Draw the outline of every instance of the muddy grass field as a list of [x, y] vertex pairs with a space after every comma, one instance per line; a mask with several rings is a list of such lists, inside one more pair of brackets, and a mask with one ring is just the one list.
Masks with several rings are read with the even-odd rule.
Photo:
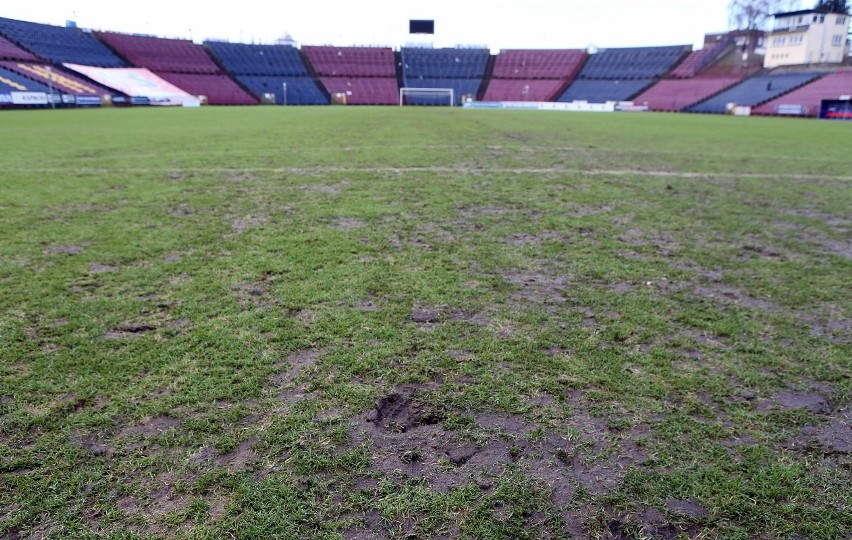
[[685, 115], [586, 114], [383, 108], [206, 108], [199, 110], [126, 110], [2, 112], [0, 128], [0, 538], [313, 538], [346, 539], [461, 538], [701, 538], [848, 539], [852, 528], [852, 411], [850, 405], [852, 208], [851, 125], [815, 121]]

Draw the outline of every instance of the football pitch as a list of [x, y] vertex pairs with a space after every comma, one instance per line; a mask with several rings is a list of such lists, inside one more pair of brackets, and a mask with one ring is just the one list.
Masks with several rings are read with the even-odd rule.
[[208, 108], [6, 111], [0, 119], [0, 538], [387, 539], [691, 538], [836, 539], [852, 532], [852, 292], [852, 124], [819, 121], [696, 115], [562, 113], [415, 108]]

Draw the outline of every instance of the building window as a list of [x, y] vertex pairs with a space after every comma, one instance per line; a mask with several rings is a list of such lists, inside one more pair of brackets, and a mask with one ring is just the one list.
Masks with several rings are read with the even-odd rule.
[[785, 38], [781, 37], [777, 37], [773, 39], [773, 46], [783, 46], [785, 42]]
[[823, 16], [820, 16], [820, 18], [819, 22], [822, 23], [824, 22], [825, 18], [824, 14]]
[[791, 36], [790, 43], [790, 45], [797, 45], [802, 43], [803, 39], [804, 38], [801, 35], [797, 36]]
[[832, 45], [834, 46], [838, 46], [842, 45], [843, 36], [839, 35], [835, 35], [832, 39]]
[[845, 17], [843, 16], [838, 16], [837, 19], [836, 23], [839, 25], [845, 24]]

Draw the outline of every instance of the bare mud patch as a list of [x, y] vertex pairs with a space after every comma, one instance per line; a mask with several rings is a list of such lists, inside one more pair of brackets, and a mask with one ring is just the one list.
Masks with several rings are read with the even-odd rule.
[[666, 501], [666, 508], [675, 515], [692, 519], [696, 519], [705, 517], [709, 515], [709, 511], [697, 502], [692, 500], [686, 500], [670, 499]]
[[551, 492], [554, 503], [561, 507], [569, 505], [580, 486], [594, 493], [604, 493], [616, 487], [630, 468], [645, 460], [637, 439], [640, 431], [619, 433], [610, 430], [604, 421], [590, 416], [580, 408], [583, 399], [574, 395], [577, 409], [565, 428], [580, 436], [549, 432], [541, 436], [541, 426], [520, 415], [483, 411], [473, 413], [458, 411], [472, 420], [472, 429], [477, 435], [473, 438], [447, 429], [442, 425], [451, 412], [430, 402], [420, 393], [425, 387], [404, 386], [397, 388], [379, 400], [373, 408], [358, 417], [349, 435], [353, 444], [368, 444], [372, 460], [371, 469], [392, 478], [401, 474], [406, 478], [424, 479], [434, 491], [447, 492], [472, 482], [487, 492], [510, 467], [516, 467]]
[[[311, 348], [295, 352], [289, 355], [286, 360], [287, 368], [279, 372], [272, 377], [272, 384], [275, 389], [282, 389], [289, 386], [305, 371], [313, 367], [325, 355], [334, 350], [334, 347], [326, 347], [321, 349]], [[284, 368], [283, 363], [279, 363], [278, 366]]]
[[242, 233], [249, 230], [261, 227], [269, 221], [268, 215], [264, 213], [255, 215], [251, 215], [233, 219], [232, 222], [232, 227], [235, 233]]
[[660, 255], [666, 257], [673, 255], [679, 251], [680, 246], [676, 239], [668, 232], [656, 230], [647, 230], [631, 227], [616, 237], [621, 242], [628, 245], [636, 247], [648, 247], [652, 248]]
[[327, 195], [338, 195], [344, 186], [348, 184], [348, 182], [343, 182], [336, 184], [317, 184], [302, 186], [300, 189], [305, 192], [310, 193], [315, 193]]
[[114, 451], [113, 447], [106, 443], [106, 438], [103, 434], [93, 433], [87, 433], [77, 429], [73, 429], [70, 435], [70, 441], [71, 445], [97, 456], [111, 457]]
[[127, 427], [123, 429], [117, 434], [117, 438], [121, 439], [135, 437], [149, 438], [159, 436], [170, 430], [178, 430], [182, 429], [182, 422], [176, 418], [164, 415], [158, 415], [150, 418], [137, 425]]
[[570, 283], [569, 277], [552, 268], [537, 267], [522, 270], [510, 269], [503, 270], [497, 273], [505, 280], [516, 287], [516, 291], [509, 296], [513, 301], [523, 304], [562, 304], [566, 301], [563, 295]]
[[336, 217], [331, 220], [331, 226], [336, 229], [346, 231], [357, 229], [364, 227], [367, 225], [364, 221], [358, 219], [345, 217]]
[[821, 414], [828, 414], [833, 408], [831, 399], [822, 393], [813, 391], [795, 391], [791, 390], [782, 392], [770, 399], [758, 401], [755, 408], [759, 411], [769, 411], [773, 409], [789, 410], [798, 409], [805, 409], [814, 413]]
[[157, 327], [149, 323], [141, 322], [139, 323], [127, 323], [109, 330], [104, 334], [104, 338], [108, 340], [123, 340], [134, 339], [142, 337], [147, 333], [155, 331]]
[[802, 437], [808, 440], [814, 441], [825, 453], [834, 454], [841, 454], [850, 458], [852, 454], [852, 409], [847, 408], [830, 417], [828, 422], [820, 426], [807, 426], [802, 429]]
[[54, 245], [45, 249], [43, 253], [47, 255], [64, 254], [68, 254], [75, 255], [81, 253], [86, 247], [82, 245]]
[[106, 273], [110, 273], [117, 272], [118, 268], [116, 267], [99, 263], [92, 263], [89, 267], [88, 272], [91, 274]]
[[256, 308], [268, 308], [275, 305], [275, 300], [269, 297], [269, 292], [273, 282], [279, 278], [279, 274], [272, 272], [265, 272], [257, 282], [241, 283], [235, 284], [231, 288], [237, 298], [240, 305], [243, 309]]

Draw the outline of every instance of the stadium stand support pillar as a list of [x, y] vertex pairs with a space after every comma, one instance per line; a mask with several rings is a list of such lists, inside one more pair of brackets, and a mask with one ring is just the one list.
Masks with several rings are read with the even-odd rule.
[[476, 99], [479, 101], [483, 100], [489, 85], [491, 81], [496, 61], [496, 55], [489, 55], [482, 81], [476, 95]]
[[328, 103], [331, 103], [331, 94], [322, 82], [319, 76], [308, 57], [302, 49], [298, 49], [298, 53], [306, 69], [316, 85], [328, 101]]

